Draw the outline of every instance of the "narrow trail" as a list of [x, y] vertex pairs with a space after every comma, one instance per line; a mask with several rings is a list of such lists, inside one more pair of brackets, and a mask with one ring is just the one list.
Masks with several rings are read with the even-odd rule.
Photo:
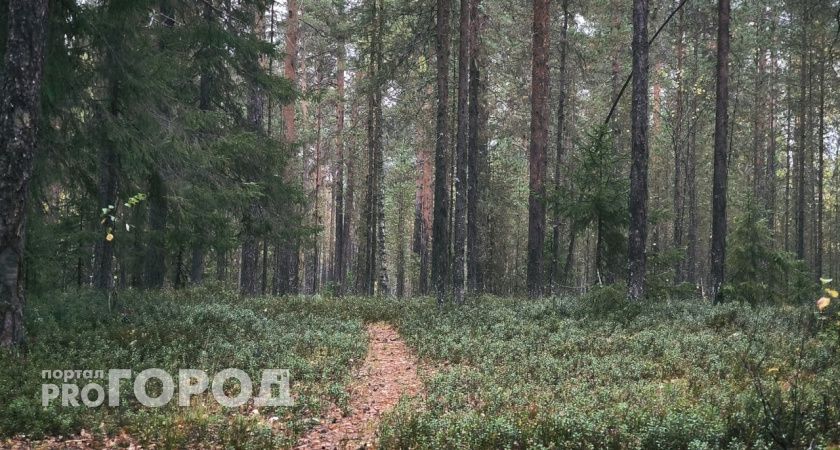
[[333, 406], [326, 416], [322, 418], [321, 424], [308, 431], [297, 443], [295, 449], [347, 449], [376, 448], [376, 432], [381, 415], [395, 406], [402, 395], [415, 396], [421, 392], [422, 383], [418, 375], [418, 360], [409, 350], [394, 328], [384, 323], [378, 323], [367, 326], [369, 338], [369, 351], [361, 367], [355, 372], [349, 389], [350, 401], [350, 415], [344, 416], [338, 407]]

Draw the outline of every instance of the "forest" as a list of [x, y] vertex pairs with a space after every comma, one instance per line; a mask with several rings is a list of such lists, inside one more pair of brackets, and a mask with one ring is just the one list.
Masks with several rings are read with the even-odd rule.
[[[840, 444], [840, 136], [840, 0], [0, 0], [0, 223], [0, 448], [686, 448], [838, 448]], [[150, 406], [132, 394], [132, 378], [102, 387], [82, 372], [133, 372], [134, 385], [166, 398], [167, 377], [137, 375], [155, 367], [186, 392], [195, 382], [204, 387], [183, 405]], [[258, 380], [265, 369], [284, 369], [292, 405], [262, 406]], [[254, 387], [211, 375], [233, 367], [252, 377]], [[234, 407], [215, 402], [221, 394], [251, 395], [255, 398]]]

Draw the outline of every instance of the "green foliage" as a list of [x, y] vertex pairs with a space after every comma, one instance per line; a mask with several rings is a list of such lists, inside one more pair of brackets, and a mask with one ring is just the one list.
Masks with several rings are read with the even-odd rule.
[[[840, 439], [835, 425], [840, 418], [837, 353], [840, 346], [836, 309], [818, 314], [812, 302], [805, 306], [724, 304], [711, 309], [704, 301], [626, 303], [624, 291], [616, 285], [597, 289], [580, 298], [559, 298], [525, 302], [491, 297], [477, 298], [460, 308], [436, 308], [433, 300], [398, 301], [363, 298], [328, 299], [295, 297], [243, 299], [212, 284], [205, 288], [157, 294], [121, 293], [113, 310], [102, 297], [86, 291], [33, 298], [29, 318], [30, 342], [25, 354], [0, 354], [0, 389], [11, 394], [0, 406], [0, 436], [75, 433], [81, 428], [114, 434], [123, 429], [145, 443], [155, 442], [160, 448], [179, 448], [190, 445], [248, 448], [290, 447], [329, 401], [346, 408], [349, 400], [344, 387], [366, 350], [365, 322], [386, 321], [395, 324], [410, 347], [436, 370], [426, 381], [426, 396], [403, 400], [381, 423], [382, 448], [770, 448], [778, 444], [777, 434], [796, 423], [797, 431], [787, 436], [789, 447], [822, 446]], [[188, 408], [147, 409], [132, 403], [119, 408], [40, 408], [40, 371], [47, 368], [201, 368], [212, 372], [225, 367], [240, 367], [250, 374], [267, 367], [290, 368], [296, 407], [260, 411], [226, 410], [201, 401]], [[265, 419], [275, 416], [280, 422], [268, 427]]]
[[[357, 315], [336, 311], [336, 303], [298, 299], [242, 299], [214, 284], [205, 289], [163, 293], [120, 292], [115, 310], [109, 309], [106, 298], [89, 291], [39, 296], [31, 300], [27, 317], [29, 343], [24, 354], [0, 353], [0, 390], [7, 396], [0, 405], [0, 436], [8, 436], [22, 432], [32, 436], [78, 433], [80, 429], [116, 434], [122, 429], [142, 441], [164, 448], [180, 448], [191, 443], [216, 444], [226, 448], [267, 448], [288, 447], [309, 422], [311, 415], [327, 405], [325, 401], [346, 402], [343, 386], [349, 379], [349, 371], [366, 352], [367, 336]], [[196, 403], [190, 408], [178, 408], [175, 402], [162, 408], [143, 408], [127, 393], [121, 398], [132, 400], [117, 408], [87, 408], [61, 407], [57, 401], [46, 408], [41, 408], [41, 369], [101, 369], [129, 367], [136, 373], [152, 366], [176, 373], [179, 368], [197, 368], [212, 374], [226, 367], [241, 368], [257, 381], [262, 368], [289, 368], [297, 405], [291, 408], [265, 408], [255, 417], [247, 410], [227, 410], [210, 401]], [[278, 416], [280, 433], [272, 433], [267, 420]]]
[[595, 128], [587, 134], [585, 144], [578, 148], [569, 187], [555, 194], [554, 207], [559, 209], [572, 225], [573, 232], [578, 233], [590, 226], [595, 227], [601, 248], [597, 249], [601, 265], [598, 269], [602, 276], [619, 273], [620, 259], [626, 254], [626, 229], [628, 221], [628, 181], [621, 171], [626, 159], [615, 151], [611, 132], [608, 126], [602, 125]]
[[[758, 377], [768, 386], [779, 386], [786, 405], [797, 394], [801, 426], [791, 447], [824, 446], [840, 438], [834, 424], [840, 417], [840, 389], [834, 381], [838, 364], [825, 353], [833, 350], [807, 334], [798, 318], [807, 308], [728, 305], [712, 308], [698, 300], [663, 303], [641, 303], [629, 311], [620, 288], [606, 287], [584, 297], [526, 302], [489, 298], [457, 310], [416, 309], [400, 318], [399, 331], [420, 356], [436, 362], [447, 361], [427, 383], [427, 396], [404, 402], [387, 416], [381, 427], [383, 448], [615, 448], [627, 449], [674, 448], [770, 448], [776, 445], [770, 423], [775, 419], [766, 415], [744, 359], [760, 362]], [[796, 347], [806, 341], [798, 393], [785, 390], [784, 381], [797, 367]], [[767, 369], [781, 366], [782, 374]]]
[[762, 215], [754, 207], [749, 207], [746, 213], [739, 218], [731, 235], [728, 239], [729, 249], [727, 272], [728, 282], [724, 287], [724, 295], [726, 299], [754, 305], [760, 304], [799, 303], [809, 302], [816, 288], [809, 270], [803, 262], [796, 259], [794, 255], [773, 249], [771, 234]]

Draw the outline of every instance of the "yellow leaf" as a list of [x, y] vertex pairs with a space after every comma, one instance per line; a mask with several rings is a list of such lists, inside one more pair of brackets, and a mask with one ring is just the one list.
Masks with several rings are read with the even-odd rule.
[[816, 305], [819, 310], [819, 311], [823, 311], [830, 306], [831, 300], [832, 299], [825, 297], [823, 297], [818, 300]]
[[777, 367], [772, 367], [774, 368], [770, 368], [766, 371], [769, 373], [774, 373], [779, 372], [779, 368]]
[[115, 236], [111, 233], [108, 233], [105, 238], [107, 242], [113, 241], [114, 237]]
[[825, 292], [832, 298], [838, 298], [840, 295], [837, 290], [831, 289], [826, 289]]

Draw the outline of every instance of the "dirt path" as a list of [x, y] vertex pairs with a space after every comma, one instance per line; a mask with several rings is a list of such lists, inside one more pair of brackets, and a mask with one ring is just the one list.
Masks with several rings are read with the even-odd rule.
[[389, 324], [378, 323], [367, 326], [370, 343], [367, 356], [361, 367], [354, 375], [354, 379], [349, 388], [350, 402], [350, 415], [344, 416], [338, 407], [333, 407], [319, 425], [313, 428], [298, 441], [296, 449], [348, 449], [371, 448], [376, 446], [376, 432], [381, 414], [395, 406], [402, 395], [414, 396], [420, 392], [422, 384], [417, 372], [418, 362], [394, 329]]

